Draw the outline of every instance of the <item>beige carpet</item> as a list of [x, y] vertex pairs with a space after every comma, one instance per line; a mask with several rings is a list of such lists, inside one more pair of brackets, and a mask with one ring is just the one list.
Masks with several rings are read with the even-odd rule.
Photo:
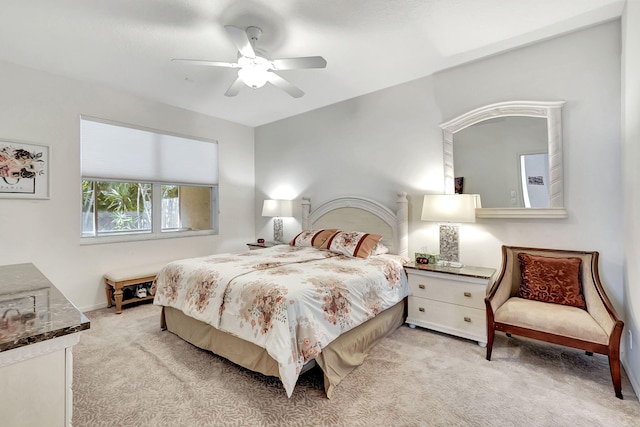
[[485, 361], [485, 350], [472, 342], [418, 328], [401, 327], [377, 346], [365, 362], [340, 384], [331, 400], [325, 397], [320, 374], [314, 369], [301, 378], [290, 400], [278, 380], [253, 373], [190, 345], [171, 333], [159, 329], [159, 307], [146, 304], [124, 309], [122, 315], [115, 315], [113, 307], [86, 313], [91, 321], [91, 329], [82, 333], [80, 342], [74, 349], [74, 426], [411, 426], [640, 426], [640, 405], [627, 378], [623, 376], [624, 401], [615, 398], [606, 357], [600, 355], [586, 356], [583, 352], [517, 338], [497, 337], [491, 362]]

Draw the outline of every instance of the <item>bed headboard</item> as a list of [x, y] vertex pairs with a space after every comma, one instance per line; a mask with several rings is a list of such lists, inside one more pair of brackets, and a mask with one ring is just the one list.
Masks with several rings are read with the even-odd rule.
[[352, 196], [339, 197], [325, 202], [312, 210], [310, 199], [302, 198], [302, 215], [303, 229], [336, 228], [345, 231], [362, 231], [383, 236], [382, 242], [389, 247], [390, 252], [403, 256], [408, 257], [408, 202], [406, 192], [398, 194], [395, 212], [379, 203], [373, 200], [362, 197]]

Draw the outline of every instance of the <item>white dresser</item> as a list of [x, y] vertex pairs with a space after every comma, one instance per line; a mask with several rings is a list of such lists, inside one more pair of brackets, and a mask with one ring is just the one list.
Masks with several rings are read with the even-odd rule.
[[480, 346], [486, 346], [487, 340], [486, 310], [484, 300], [487, 291], [492, 282], [496, 270], [488, 268], [466, 266], [459, 268], [431, 265], [410, 264], [405, 266], [412, 294], [408, 299], [408, 316], [406, 322], [413, 328], [418, 326], [477, 341]]

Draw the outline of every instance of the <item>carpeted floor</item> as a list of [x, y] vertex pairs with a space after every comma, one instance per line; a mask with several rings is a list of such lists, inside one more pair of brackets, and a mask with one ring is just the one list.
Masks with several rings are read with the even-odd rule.
[[312, 370], [300, 379], [290, 400], [278, 380], [253, 373], [190, 345], [171, 333], [159, 329], [159, 307], [147, 304], [127, 308], [115, 316], [113, 308], [87, 312], [92, 328], [82, 333], [80, 342], [74, 349], [74, 401], [73, 424], [77, 427], [120, 426], [493, 426], [640, 426], [640, 405], [627, 378], [623, 376], [624, 401], [615, 398], [606, 357], [601, 355], [587, 356], [584, 352], [518, 338], [497, 337], [491, 362], [485, 361], [485, 350], [473, 342], [418, 328], [401, 327], [377, 346], [362, 365], [342, 381], [331, 400], [324, 395], [321, 372]]

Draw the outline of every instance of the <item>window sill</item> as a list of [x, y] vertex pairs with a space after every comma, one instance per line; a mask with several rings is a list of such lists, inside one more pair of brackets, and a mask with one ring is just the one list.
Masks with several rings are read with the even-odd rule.
[[217, 231], [213, 230], [199, 230], [195, 231], [169, 231], [158, 234], [150, 233], [138, 233], [93, 237], [80, 237], [80, 245], [90, 245], [114, 243], [118, 243], [138, 241], [157, 240], [176, 238], [191, 237], [210, 235], [218, 235]]

